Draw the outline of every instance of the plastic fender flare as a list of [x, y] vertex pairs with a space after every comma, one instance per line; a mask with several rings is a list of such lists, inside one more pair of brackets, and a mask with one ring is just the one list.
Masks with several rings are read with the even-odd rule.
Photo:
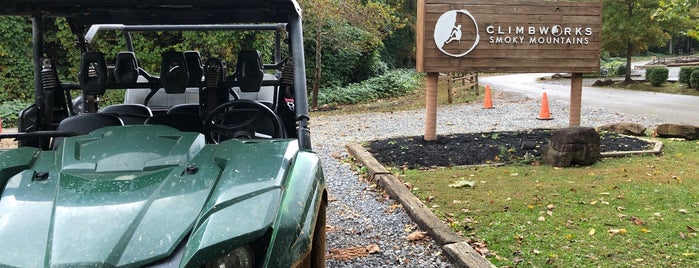
[[286, 189], [273, 228], [272, 236], [265, 260], [265, 267], [289, 267], [301, 260], [306, 254], [310, 253], [314, 228], [320, 206], [326, 196], [326, 186], [319, 158], [315, 153], [300, 151], [293, 162], [285, 185]]

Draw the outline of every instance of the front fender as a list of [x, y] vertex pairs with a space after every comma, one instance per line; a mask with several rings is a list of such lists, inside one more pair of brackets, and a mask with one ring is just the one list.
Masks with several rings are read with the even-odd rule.
[[265, 258], [265, 267], [288, 267], [299, 262], [303, 257], [311, 251], [313, 232], [319, 209], [325, 195], [326, 187], [319, 157], [313, 152], [300, 151], [292, 165], [286, 185], [286, 189], [282, 199], [280, 209], [274, 224], [269, 249]]

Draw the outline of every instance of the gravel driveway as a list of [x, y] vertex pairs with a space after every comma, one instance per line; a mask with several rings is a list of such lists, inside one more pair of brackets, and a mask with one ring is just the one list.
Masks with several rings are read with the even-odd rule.
[[[321, 155], [331, 197], [336, 199], [328, 205], [328, 224], [327, 247], [333, 254], [348, 249], [377, 245], [381, 251], [367, 256], [344, 259], [330, 258], [327, 262], [328, 267], [452, 267], [451, 263], [444, 257], [439, 246], [429, 239], [413, 243], [406, 240], [406, 236], [416, 228], [402, 208], [396, 206], [394, 200], [388, 200], [378, 193], [366, 182], [361, 180], [343, 160], [347, 155], [345, 148], [346, 144], [398, 136], [424, 135], [424, 109], [390, 113], [373, 113], [333, 116], [312, 116], [311, 126], [314, 150]], [[568, 126], [568, 103], [564, 101], [550, 101], [549, 105], [553, 120], [543, 121], [534, 119], [539, 113], [540, 99], [531, 99], [515, 93], [498, 93], [494, 88], [494, 97], [495, 109], [481, 109], [482, 103], [442, 106], [438, 108], [437, 134], [515, 130], [538, 128], [559, 128]], [[637, 118], [632, 115], [618, 113], [595, 107], [583, 107], [581, 125], [586, 126], [597, 126], [608, 123], [624, 121], [641, 123], [647, 127], [652, 127], [662, 122], [653, 118]]]

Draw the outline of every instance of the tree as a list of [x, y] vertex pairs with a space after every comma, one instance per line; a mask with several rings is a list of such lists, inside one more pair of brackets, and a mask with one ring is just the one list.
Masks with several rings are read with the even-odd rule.
[[673, 24], [676, 23], [685, 29], [684, 33], [688, 36], [699, 40], [699, 24], [697, 21], [699, 18], [699, 0], [660, 0], [658, 8], [652, 16], [660, 21], [669, 22]]
[[602, 45], [603, 49], [610, 52], [625, 54], [627, 59], [626, 66], [625, 82], [631, 82], [631, 58], [634, 54], [646, 50], [650, 45], [660, 46], [664, 45], [671, 36], [663, 30], [663, 25], [661, 21], [653, 19], [652, 16], [658, 7], [658, 0], [603, 0], [604, 4], [603, 16]]
[[329, 21], [341, 20], [339, 3], [337, 1], [329, 0], [308, 0], [300, 2], [303, 4], [305, 13], [305, 23], [310, 26], [311, 26], [315, 44], [315, 65], [314, 76], [311, 94], [311, 107], [315, 109], [318, 105], [318, 96], [322, 67], [322, 55], [324, 30]]
[[[324, 66], [328, 65], [333, 67], [340, 68], [340, 70], [331, 69], [331, 71], [338, 71], [348, 78], [347, 81], [358, 82], [351, 78], [361, 77], [365, 79], [372, 74], [376, 73], [380, 60], [379, 52], [383, 45], [383, 39], [395, 31], [406, 26], [406, 20], [397, 15], [392, 7], [379, 1], [341, 0], [304, 0], [300, 2], [304, 11], [305, 36], [308, 44], [312, 43], [313, 47], [308, 52], [313, 51], [314, 58], [306, 61], [313, 67], [313, 77], [308, 80], [312, 81], [311, 100], [311, 108], [318, 108], [317, 98], [319, 89], [323, 83]], [[333, 59], [327, 62], [325, 58]]]

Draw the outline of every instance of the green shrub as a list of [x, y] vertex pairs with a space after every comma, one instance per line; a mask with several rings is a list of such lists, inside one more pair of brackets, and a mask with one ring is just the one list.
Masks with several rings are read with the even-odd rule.
[[653, 67], [646, 69], [646, 80], [650, 82], [653, 86], [659, 86], [666, 82], [668, 78], [668, 69], [664, 67]]
[[420, 85], [420, 75], [413, 70], [402, 69], [390, 70], [384, 75], [372, 78], [359, 83], [351, 84], [345, 87], [334, 87], [322, 89], [319, 93], [318, 100], [320, 105], [356, 104], [356, 103], [367, 102], [379, 99], [405, 95], [411, 92]]
[[609, 60], [611, 61], [606, 61], [602, 63], [602, 69], [607, 71], [606, 76], [620, 76], [625, 75], [625, 62], [618, 60]]
[[694, 67], [681, 67], [680, 70], [679, 75], [678, 82], [689, 86], [689, 84], [690, 76], [694, 69]]
[[626, 64], [624, 63], [625, 64], [618, 65], [615, 70], [614, 73], [616, 76], [625, 76], [626, 74]]
[[699, 90], [699, 68], [695, 68], [695, 70], [691, 73], [690, 78], [690, 83], [691, 87], [695, 88]]
[[0, 118], [2, 118], [2, 127], [17, 127], [17, 119], [20, 111], [29, 106], [31, 103], [17, 99], [6, 101], [0, 103]]

